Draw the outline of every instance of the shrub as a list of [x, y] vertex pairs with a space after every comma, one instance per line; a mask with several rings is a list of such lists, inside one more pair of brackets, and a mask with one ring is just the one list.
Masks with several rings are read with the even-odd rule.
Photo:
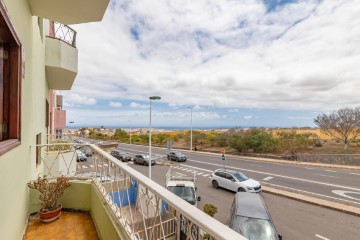
[[214, 216], [217, 212], [217, 207], [211, 204], [205, 204], [203, 207], [203, 211], [207, 214], [212, 217], [214, 217]]

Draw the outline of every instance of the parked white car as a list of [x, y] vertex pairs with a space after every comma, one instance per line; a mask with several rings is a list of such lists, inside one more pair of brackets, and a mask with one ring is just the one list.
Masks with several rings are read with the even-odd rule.
[[261, 184], [257, 181], [250, 178], [249, 178], [242, 173], [237, 171], [224, 169], [217, 169], [212, 175], [211, 177], [212, 185], [214, 188], [222, 187], [232, 191], [239, 192], [252, 192], [256, 193], [261, 192]]

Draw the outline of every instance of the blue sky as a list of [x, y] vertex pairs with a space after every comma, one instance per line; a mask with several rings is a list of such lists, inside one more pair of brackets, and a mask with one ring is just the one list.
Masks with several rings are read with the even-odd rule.
[[72, 26], [78, 31], [77, 44], [79, 51], [79, 73], [71, 91], [63, 91], [67, 119], [80, 126], [147, 126], [149, 121], [149, 96], [158, 95], [163, 99], [153, 104], [153, 122], [154, 126], [185, 127], [190, 125], [190, 110], [186, 107], [193, 106], [193, 125], [199, 127], [227, 127], [238, 126], [291, 127], [314, 126], [313, 117], [343, 107], [359, 106], [360, 96], [357, 92], [360, 87], [360, 50], [358, 46], [360, 33], [359, 22], [360, 2], [353, 0], [331, 1], [309, 0], [247, 0], [242, 1], [226, 0], [222, 1], [208, 0], [166, 0], [162, 1], [150, 0], [125, 1], [120, 0], [111, 2], [102, 22]]

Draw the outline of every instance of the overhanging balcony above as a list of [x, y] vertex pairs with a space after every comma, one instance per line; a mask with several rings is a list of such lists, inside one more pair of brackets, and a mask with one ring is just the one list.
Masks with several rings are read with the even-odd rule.
[[50, 22], [49, 32], [46, 38], [46, 53], [45, 64], [46, 76], [48, 83], [49, 89], [62, 90], [70, 90], [75, 79], [78, 71], [78, 51], [76, 48], [76, 32], [68, 26], [58, 23]]
[[65, 24], [75, 24], [91, 22], [101, 21], [103, 17], [109, 3], [109, 0], [29, 0], [32, 12], [33, 15], [59, 22]]

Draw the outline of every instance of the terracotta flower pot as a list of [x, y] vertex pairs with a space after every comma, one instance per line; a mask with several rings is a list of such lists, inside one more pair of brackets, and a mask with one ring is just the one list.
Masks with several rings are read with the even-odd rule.
[[60, 204], [56, 209], [49, 211], [45, 211], [42, 209], [39, 211], [40, 219], [43, 222], [51, 222], [57, 219], [61, 215], [61, 211], [62, 207]]

